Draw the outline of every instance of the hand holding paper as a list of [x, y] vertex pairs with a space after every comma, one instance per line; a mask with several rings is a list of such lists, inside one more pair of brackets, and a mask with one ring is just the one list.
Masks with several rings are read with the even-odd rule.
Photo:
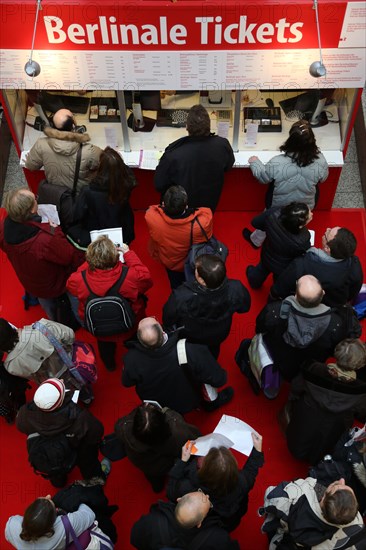
[[188, 441], [183, 445], [182, 450], [181, 460], [184, 462], [188, 462], [191, 456], [192, 450], [193, 445], [194, 447], [194, 442], [192, 441]]
[[254, 448], [259, 452], [263, 451], [262, 450], [262, 443], [263, 437], [258, 434], [254, 432], [251, 433]]

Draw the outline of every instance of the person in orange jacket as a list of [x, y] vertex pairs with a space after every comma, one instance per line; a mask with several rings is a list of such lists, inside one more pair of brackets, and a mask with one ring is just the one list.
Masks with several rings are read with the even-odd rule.
[[[153, 258], [163, 264], [167, 271], [172, 289], [176, 288], [185, 281], [184, 270], [184, 264], [191, 244], [207, 241], [200, 226], [200, 224], [209, 239], [213, 233], [213, 216], [210, 208], [203, 207], [194, 209], [188, 207], [188, 196], [183, 186], [172, 186], [165, 192], [162, 204], [150, 206], [145, 216], [150, 235], [150, 240], [148, 244], [149, 252]], [[200, 223], [193, 223], [196, 218]]]

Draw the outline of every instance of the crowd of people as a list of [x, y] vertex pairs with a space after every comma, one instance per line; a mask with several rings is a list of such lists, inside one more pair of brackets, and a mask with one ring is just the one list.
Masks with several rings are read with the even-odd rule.
[[[48, 127], [27, 156], [26, 167], [35, 170], [43, 166], [48, 183], [72, 188], [79, 149], [81, 165], [71, 224], [61, 227], [51, 222], [42, 223], [35, 194], [25, 187], [9, 192], [0, 224], [0, 245], [26, 292], [38, 300], [46, 315], [39, 322], [18, 328], [6, 319], [0, 318], [1, 382], [12, 388], [0, 413], [26, 436], [29, 455], [45, 440], [54, 448], [67, 448], [69, 465], [42, 473], [60, 492], [35, 499], [21, 515], [9, 517], [4, 536], [18, 550], [62, 550], [77, 537], [84, 548], [110, 548], [118, 534], [111, 518], [117, 507], [109, 505], [103, 490], [112, 466], [108, 458], [98, 461], [104, 431], [102, 422], [74, 398], [77, 391], [88, 406], [93, 402], [92, 375], [86, 380], [88, 365], [75, 373], [75, 330], [79, 325], [92, 333], [106, 372], [122, 367], [122, 385], [134, 388], [141, 404], [116, 421], [114, 433], [121, 455], [142, 471], [156, 494], [166, 489], [166, 500], [157, 503], [131, 527], [131, 544], [139, 550], [158, 550], [163, 548], [229, 550], [251, 547], [250, 541], [236, 541], [231, 535], [247, 511], [249, 494], [264, 463], [261, 435], [252, 432], [252, 451], [241, 469], [232, 451], [224, 446], [212, 447], [204, 457], [195, 457], [192, 443], [201, 435], [200, 427], [187, 423], [183, 415], [197, 408], [209, 414], [232, 400], [235, 389], [227, 385], [227, 372], [220, 363], [220, 346], [229, 336], [234, 314], [244, 315], [251, 309], [251, 294], [241, 281], [229, 278], [224, 259], [206, 251], [194, 259], [194, 281], [186, 281], [184, 266], [191, 246], [212, 239], [215, 214], [226, 173], [235, 163], [229, 140], [211, 134], [208, 112], [199, 105], [192, 107], [187, 118], [187, 136], [168, 146], [155, 173], [155, 188], [163, 194], [160, 204], [149, 206], [145, 216], [150, 239], [147, 246], [151, 256], [165, 267], [172, 291], [161, 311], [162, 323], [147, 314], [147, 292], [155, 292], [150, 272], [133, 249], [134, 217], [129, 200], [137, 181], [118, 153], [109, 147], [103, 151], [90, 144], [89, 134], [76, 134], [73, 114], [63, 108], [53, 116], [53, 128]], [[289, 400], [278, 416], [291, 454], [313, 466], [307, 477], [267, 488], [260, 514], [264, 519], [262, 530], [268, 535], [269, 548], [365, 549], [366, 433], [353, 427], [366, 422], [366, 345], [361, 340], [362, 327], [351, 308], [364, 280], [355, 235], [345, 227], [326, 228], [320, 249], [311, 245], [307, 225], [312, 221], [319, 185], [327, 178], [328, 168], [308, 121], [295, 122], [280, 154], [265, 166], [255, 157], [250, 158], [251, 171], [260, 182], [271, 186], [264, 212], [252, 219], [253, 230], [243, 228], [246, 245], [261, 249], [259, 264], [245, 267], [250, 288], [259, 290], [271, 273], [274, 278], [266, 306], [257, 314], [254, 338], [242, 341], [236, 360], [252, 385], [271, 399], [277, 398], [284, 380], [290, 384]], [[104, 234], [91, 243], [89, 231], [122, 226], [124, 242], [115, 244]], [[83, 479], [67, 487], [68, 472], [77, 464]], [[270, 361], [263, 365], [254, 351], [263, 346]], [[32, 400], [26, 401], [28, 380], [37, 388]], [[324, 455], [332, 455], [331, 466], [325, 468]], [[117, 350], [122, 343], [125, 349], [122, 362]]]

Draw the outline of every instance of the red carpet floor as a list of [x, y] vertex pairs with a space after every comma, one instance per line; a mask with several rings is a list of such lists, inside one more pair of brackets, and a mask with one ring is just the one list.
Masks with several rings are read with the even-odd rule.
[[[253, 336], [256, 316], [265, 302], [270, 284], [269, 280], [260, 291], [252, 291], [252, 307], [248, 314], [235, 316], [230, 336], [221, 348], [220, 363], [228, 370], [228, 383], [235, 388], [235, 397], [231, 403], [214, 413], [194, 412], [187, 415], [187, 420], [198, 425], [203, 434], [211, 432], [224, 412], [247, 422], [263, 435], [265, 465], [260, 472], [255, 486], [250, 495], [249, 509], [240, 526], [233, 534], [244, 550], [263, 550], [268, 547], [266, 537], [260, 533], [261, 521], [257, 514], [257, 509], [262, 503], [263, 493], [268, 485], [276, 484], [282, 480], [306, 476], [307, 465], [294, 460], [289, 453], [276, 421], [276, 414], [286, 399], [288, 388], [283, 386], [279, 399], [271, 402], [260, 396], [255, 396], [235, 364], [234, 355], [242, 338]], [[0, 524], [0, 549], [5, 550], [11, 547], [4, 539], [4, 528], [7, 518], [14, 514], [22, 514], [26, 506], [36, 497], [54, 493], [52, 486], [44, 479], [35, 475], [27, 461], [25, 436], [17, 432], [16, 427], [7, 425], [0, 417], [0, 469], [1, 473], [0, 498], [1, 519]], [[125, 459], [114, 463], [106, 485], [106, 492], [111, 504], [119, 504], [119, 511], [113, 516], [120, 536], [115, 550], [126, 550], [130, 549], [129, 536], [131, 525], [144, 513], [148, 512], [150, 504], [159, 498], [164, 499], [165, 494], [155, 495], [141, 472]], [[229, 277], [241, 279], [246, 285], [245, 266], [257, 262], [260, 253], [251, 248], [241, 237], [242, 228], [250, 223], [253, 213], [232, 212], [217, 212], [215, 216], [215, 235], [229, 246], [230, 252], [227, 263]], [[103, 421], [106, 433], [110, 433], [116, 420], [138, 404], [134, 389], [124, 389], [120, 383], [121, 369], [113, 373], [106, 372], [101, 364], [99, 371], [99, 379], [95, 386], [95, 400], [90, 410]], [[0, 315], [18, 326], [28, 324], [42, 317], [41, 307], [32, 307], [27, 313], [23, 308], [22, 298], [23, 290], [5, 256], [0, 252], [1, 283], [0, 290]], [[149, 294], [148, 313], [160, 319], [162, 306], [169, 295], [168, 279], [163, 268], [151, 260], [146, 250], [147, 234], [142, 212], [137, 212], [136, 217], [137, 238], [132, 247], [151, 269], [154, 285]], [[364, 210], [334, 210], [330, 212], [316, 212], [310, 228], [316, 229], [316, 245], [320, 246], [321, 236], [326, 228], [338, 225], [348, 227], [357, 235], [359, 242], [357, 253], [361, 260], [366, 274], [365, 215]], [[92, 341], [92, 337], [83, 331], [78, 331], [77, 338]], [[239, 465], [243, 464], [244, 456], [237, 454]], [[77, 479], [78, 473], [76, 469], [69, 480]], [[28, 400], [32, 397], [32, 392], [28, 392]]]

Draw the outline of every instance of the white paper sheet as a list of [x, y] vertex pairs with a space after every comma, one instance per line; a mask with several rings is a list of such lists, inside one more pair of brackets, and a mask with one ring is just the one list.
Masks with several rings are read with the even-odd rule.
[[140, 161], [140, 169], [144, 169], [155, 170], [163, 153], [162, 151], [148, 150], [143, 150], [142, 153]]
[[118, 146], [118, 140], [117, 131], [115, 127], [105, 127], [104, 129], [106, 144], [111, 147], [114, 148]]
[[238, 418], [227, 415], [223, 415], [213, 432], [219, 434], [220, 434], [232, 440], [233, 442], [232, 448], [245, 455], [249, 456], [253, 447], [253, 441], [251, 435], [252, 432], [258, 433], [252, 427]]
[[225, 436], [218, 433], [213, 433], [197, 438], [194, 443], [194, 448], [195, 446], [194, 452], [191, 453], [197, 456], [206, 456], [211, 448], [216, 447], [225, 446], [223, 447], [229, 448], [233, 446], [233, 442]]
[[60, 221], [57, 209], [55, 205], [51, 204], [40, 204], [42, 205], [38, 205], [37, 213], [42, 219], [42, 223], [48, 222], [52, 222], [58, 225], [60, 225]]

